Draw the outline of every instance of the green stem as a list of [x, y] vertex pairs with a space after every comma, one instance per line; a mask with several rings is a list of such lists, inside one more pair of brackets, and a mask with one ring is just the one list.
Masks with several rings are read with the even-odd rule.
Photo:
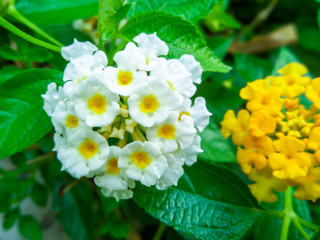
[[54, 44], [59, 47], [63, 47], [64, 45], [45, 32], [36, 25], [19, 13], [14, 6], [10, 8], [9, 14], [16, 19], [26, 26], [28, 27], [37, 33], [41, 36], [48, 40]]
[[59, 53], [61, 52], [61, 48], [51, 44], [45, 42], [36, 38], [35, 38], [28, 34], [22, 31], [4, 19], [5, 18], [0, 17], [0, 25], [13, 33], [27, 41], [28, 41], [36, 45], [46, 48], [50, 50], [55, 51]]
[[99, 0], [98, 18], [98, 23], [97, 28], [99, 36], [99, 42], [98, 44], [99, 50], [105, 51], [103, 42], [102, 41], [102, 35], [103, 31], [102, 27], [103, 17], [104, 13], [103, 15], [103, 5], [104, 1], [103, 0]]
[[153, 239], [154, 240], [161, 240], [162, 236], [166, 229], [166, 225], [162, 223], [158, 226], [160, 227], [158, 228], [156, 233]]
[[298, 220], [300, 224], [310, 229], [317, 230], [319, 230], [320, 228], [320, 226], [305, 220], [297, 216], [297, 220]]
[[300, 224], [297, 218], [293, 218], [292, 220], [294, 225], [297, 229], [301, 235], [304, 239], [309, 240], [310, 238], [308, 234], [303, 228]]
[[281, 228], [280, 236], [280, 240], [287, 240], [291, 221], [291, 212], [293, 211], [292, 208], [292, 192], [291, 187], [288, 187], [284, 194], [284, 207], [283, 211], [284, 217], [283, 215], [283, 220]]

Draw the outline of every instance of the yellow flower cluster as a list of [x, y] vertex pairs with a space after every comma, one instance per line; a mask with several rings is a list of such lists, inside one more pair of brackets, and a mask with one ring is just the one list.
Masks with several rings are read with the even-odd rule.
[[[320, 78], [311, 79], [305, 76], [307, 70], [303, 65], [296, 63], [290, 63], [278, 71], [279, 76], [272, 76], [249, 83], [240, 92], [240, 96], [247, 101], [246, 108], [239, 111], [236, 116], [233, 110], [227, 111], [221, 124], [222, 135], [227, 139], [231, 134], [233, 143], [238, 146], [237, 159], [243, 171], [253, 183], [249, 187], [253, 195], [261, 202], [274, 202], [278, 199], [274, 191], [282, 192], [289, 186], [297, 186], [294, 196], [298, 199], [316, 201], [320, 196], [320, 116], [319, 112], [320, 106]], [[310, 103], [310, 107], [306, 107], [299, 102], [303, 99]]]

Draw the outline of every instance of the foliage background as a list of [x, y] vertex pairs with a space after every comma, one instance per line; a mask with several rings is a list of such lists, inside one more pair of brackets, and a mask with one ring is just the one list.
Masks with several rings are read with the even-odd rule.
[[[123, 44], [116, 48], [116, 39], [130, 40], [140, 32], [156, 33], [169, 44], [170, 57], [176, 58], [185, 53], [193, 54], [205, 70], [202, 83], [198, 88], [197, 95], [206, 97], [208, 109], [213, 113], [208, 128], [201, 134], [203, 152], [194, 166], [185, 168], [185, 173], [178, 186], [162, 191], [138, 185], [133, 200], [116, 202], [103, 196], [90, 180], [84, 179], [76, 180], [60, 170], [60, 164], [51, 150], [53, 146], [51, 121], [42, 109], [43, 103], [40, 95], [44, 93], [48, 84], [53, 81], [62, 86], [62, 73], [66, 64], [59, 53], [34, 45], [0, 27], [0, 159], [10, 157], [11, 166], [0, 168], [0, 212], [4, 213], [3, 229], [10, 229], [15, 223], [24, 239], [43, 239], [44, 222], [38, 222], [34, 216], [21, 214], [20, 204], [30, 197], [35, 204], [42, 207], [51, 202], [55, 215], [70, 238], [79, 240], [92, 239], [273, 239], [279, 238], [282, 221], [281, 215], [269, 213], [268, 209], [281, 210], [283, 206], [283, 195], [278, 203], [259, 206], [247, 188], [248, 181], [236, 164], [235, 147], [221, 136], [218, 125], [227, 109], [239, 110], [243, 103], [239, 96], [239, 91], [248, 82], [267, 76], [291, 61], [303, 62], [308, 68], [311, 76], [320, 76], [319, 46], [320, 38], [320, 2], [296, 0], [218, 0], [174, 0], [130, 0], [125, 4], [120, 0], [101, 0], [99, 19], [101, 30], [100, 43], [106, 42], [106, 49], [110, 62], [114, 54]], [[15, 7], [21, 14], [64, 45], [72, 44], [74, 37], [80, 41], [91, 40], [90, 36], [73, 28], [72, 22], [77, 19], [91, 17], [98, 14], [99, 4], [97, 0], [16, 0]], [[293, 205], [297, 214], [306, 221], [320, 224], [320, 208], [318, 203], [294, 200]], [[11, 10], [5, 14], [6, 1], [2, 1], [0, 11], [5, 19], [32, 36], [43, 39], [37, 32], [30, 29], [16, 12]], [[292, 224], [287, 239], [303, 239]], [[316, 240], [319, 235], [317, 226], [311, 225], [306, 232]], [[128, 22], [120, 22], [126, 17]]]

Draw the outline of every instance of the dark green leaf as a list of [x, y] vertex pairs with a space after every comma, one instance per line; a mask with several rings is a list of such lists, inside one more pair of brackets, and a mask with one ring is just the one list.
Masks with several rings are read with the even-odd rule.
[[61, 84], [62, 75], [60, 71], [45, 69], [31, 69], [22, 71], [6, 81], [0, 87], [1, 96], [0, 97], [0, 159], [10, 155], [21, 150], [37, 141], [47, 133], [51, 128], [51, 123], [47, 115], [42, 109], [43, 105], [43, 101], [40, 95], [46, 92], [47, 86], [49, 83], [54, 82]]
[[34, 202], [38, 205], [42, 207], [46, 205], [48, 197], [48, 192], [47, 187], [41, 184], [37, 183], [33, 186], [31, 193], [31, 197]]
[[281, 48], [279, 52], [276, 59], [272, 73], [272, 75], [278, 75], [277, 71], [286, 65], [292, 62], [300, 62], [298, 58], [288, 49], [286, 48]]
[[159, 38], [166, 42], [169, 47], [169, 58], [178, 58], [184, 54], [189, 54], [193, 55], [205, 71], [222, 72], [228, 72], [230, 68], [222, 63], [218, 57], [216, 57], [209, 47], [208, 48], [205, 41], [199, 30], [189, 22], [179, 17], [173, 16], [167, 13], [155, 11], [137, 15], [129, 19], [127, 23], [120, 29], [119, 33], [121, 37], [131, 40], [137, 35], [143, 32], [150, 34], [156, 32]]
[[178, 187], [171, 187], [164, 191], [160, 191], [152, 187], [144, 187], [139, 184], [135, 190], [134, 199], [140, 207], [144, 208], [149, 214], [179, 231], [198, 239], [241, 239], [254, 222], [259, 215], [257, 203], [251, 194], [247, 186], [240, 178], [227, 168], [216, 165], [211, 165], [197, 162], [194, 166], [185, 169], [185, 174], [179, 181]]
[[32, 240], [41, 240], [42, 238], [42, 232], [41, 227], [39, 223], [33, 216], [27, 215], [25, 216], [21, 216], [19, 221], [18, 228], [20, 233], [24, 238]]
[[20, 211], [18, 207], [16, 207], [5, 214], [3, 224], [3, 229], [7, 230], [11, 228], [17, 220], [18, 219], [20, 215]]
[[39, 25], [55, 24], [64, 23], [69, 23], [77, 19], [83, 18], [87, 18], [98, 14], [98, 0], [76, 0], [78, 1], [70, 0], [16, 0], [16, 7], [18, 11], [33, 22]]
[[317, 13], [317, 18], [318, 26], [320, 29], [320, 8]]
[[208, 39], [207, 42], [209, 47], [212, 49], [216, 56], [220, 58], [221, 59], [223, 59], [227, 53], [227, 51], [229, 47], [233, 40], [233, 37], [220, 37], [216, 36], [218, 37], [213, 37]]
[[92, 191], [89, 185], [85, 182], [79, 182], [76, 186], [63, 195], [61, 191], [62, 187], [61, 183], [58, 183], [55, 188], [53, 202], [53, 210], [57, 213], [57, 217], [65, 230], [71, 239], [83, 240], [94, 239], [93, 234], [92, 224], [94, 223], [92, 215], [92, 200]]
[[132, 5], [129, 15], [131, 18], [131, 16], [146, 12], [155, 11], [155, 10], [167, 12], [177, 16], [180, 16], [188, 20], [192, 21], [196, 21], [206, 16], [212, 9], [217, 0], [177, 0], [173, 1], [167, 0], [128, 0]]
[[240, 77], [244, 82], [245, 83], [254, 81], [258, 79], [263, 79], [270, 75], [272, 70], [272, 65], [269, 61], [256, 57], [252, 55], [245, 55], [237, 54], [239, 55], [235, 55], [235, 67], [236, 77]]
[[201, 146], [204, 151], [204, 152], [198, 155], [200, 159], [201, 158], [211, 161], [218, 162], [236, 162], [236, 156], [234, 151], [229, 143], [221, 134], [220, 130], [217, 126], [212, 120], [202, 133], [200, 133], [201, 139]]

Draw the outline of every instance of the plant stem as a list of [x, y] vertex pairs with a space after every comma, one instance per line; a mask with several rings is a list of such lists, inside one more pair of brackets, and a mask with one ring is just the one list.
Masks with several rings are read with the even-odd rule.
[[297, 218], [293, 218], [292, 220], [294, 225], [297, 229], [301, 235], [304, 239], [309, 240], [310, 238], [308, 234], [303, 228], [300, 224]]
[[28, 34], [22, 31], [4, 19], [5, 18], [0, 17], [0, 25], [13, 33], [27, 41], [39, 46], [46, 48], [50, 50], [55, 51], [59, 53], [61, 52], [61, 48], [51, 44], [45, 42], [36, 38], [35, 38]]
[[156, 233], [153, 239], [154, 240], [161, 240], [162, 236], [166, 229], [166, 225], [162, 223], [161, 223], [158, 228]]
[[310, 229], [317, 230], [319, 230], [320, 228], [320, 226], [305, 220], [297, 216], [297, 220], [298, 220], [300, 224]]
[[281, 228], [280, 236], [280, 240], [287, 240], [288, 238], [288, 234], [290, 226], [291, 221], [292, 203], [292, 192], [291, 187], [288, 187], [284, 194], [284, 207], [283, 211], [284, 217], [283, 215], [283, 220]]
[[16, 19], [26, 26], [28, 27], [43, 37], [48, 40], [52, 43], [59, 47], [63, 47], [64, 45], [45, 32], [36, 25], [19, 13], [13, 5], [10, 9], [9, 14]]

